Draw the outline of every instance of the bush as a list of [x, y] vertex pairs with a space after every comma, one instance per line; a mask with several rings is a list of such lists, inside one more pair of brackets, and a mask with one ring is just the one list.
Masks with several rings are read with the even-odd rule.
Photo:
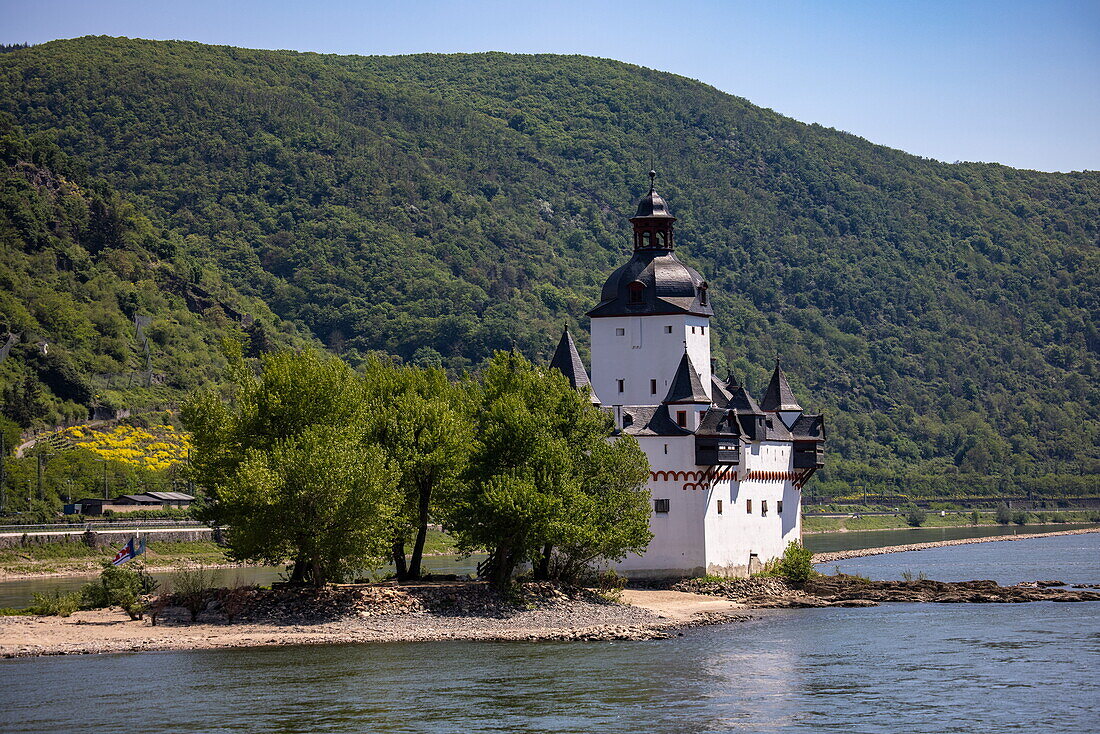
[[913, 527], [920, 527], [927, 520], [927, 513], [922, 509], [916, 506], [911, 506], [908, 510], [906, 516], [907, 524]]
[[780, 558], [773, 559], [766, 563], [763, 571], [756, 575], [765, 577], [770, 576], [781, 577], [793, 582], [804, 582], [817, 575], [812, 563], [812, 552], [805, 548], [797, 541], [791, 541]]
[[88, 583], [80, 590], [81, 608], [96, 609], [112, 606], [119, 606], [134, 620], [142, 619], [146, 606], [144, 597], [156, 589], [157, 583], [146, 571], [143, 565], [138, 562], [133, 562], [128, 567], [112, 565], [110, 561], [104, 561], [99, 582]]
[[1020, 511], [1013, 514], [1012, 518], [1012, 522], [1020, 526], [1026, 525], [1028, 521], [1028, 513]]
[[32, 602], [28, 609], [31, 614], [46, 616], [52, 616], [69, 617], [74, 612], [81, 608], [81, 592], [62, 593], [57, 590], [33, 594]]
[[213, 574], [203, 566], [189, 567], [181, 568], [172, 575], [170, 580], [172, 591], [172, 602], [188, 610], [191, 622], [197, 621], [199, 615], [204, 611], [216, 592], [212, 587], [213, 581]]
[[1002, 504], [997, 507], [995, 516], [997, 523], [1004, 525], [1009, 524], [1012, 520], [1012, 512], [1006, 504]]

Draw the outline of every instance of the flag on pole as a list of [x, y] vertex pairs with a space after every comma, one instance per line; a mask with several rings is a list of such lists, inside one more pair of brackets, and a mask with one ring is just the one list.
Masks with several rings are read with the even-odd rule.
[[135, 544], [135, 539], [131, 538], [128, 542], [116, 555], [111, 563], [116, 566], [121, 565], [139, 555], [145, 551], [145, 542], [143, 538], [139, 544]]

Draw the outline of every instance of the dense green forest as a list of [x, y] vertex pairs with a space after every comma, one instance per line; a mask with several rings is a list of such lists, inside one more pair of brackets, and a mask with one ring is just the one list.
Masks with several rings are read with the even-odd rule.
[[[50, 321], [37, 304], [100, 275], [102, 291], [161, 297], [180, 329], [159, 355], [181, 386], [204, 378], [218, 324], [171, 294], [169, 271], [261, 320], [272, 333], [308, 332], [355, 365], [374, 349], [459, 372], [511, 343], [533, 359], [548, 359], [563, 318], [582, 326], [606, 274], [627, 256], [632, 203], [644, 192], [651, 165], [676, 217], [679, 255], [707, 275], [715, 307], [716, 360], [761, 393], [775, 352], [779, 353], [804, 405], [829, 414], [829, 465], [814, 490], [843, 496], [853, 486], [917, 494], [1096, 494], [1100, 467], [1097, 300], [1100, 295], [1100, 173], [1046, 174], [990, 164], [944, 164], [885, 148], [843, 132], [800, 123], [686, 78], [604, 59], [498, 54], [367, 57], [329, 56], [99, 37], [55, 42], [0, 54], [0, 107], [45, 149], [54, 146], [74, 180], [96, 182], [94, 190], [125, 222], [129, 271], [85, 244], [88, 260], [69, 267], [58, 254], [81, 238], [56, 231], [32, 238], [23, 209], [63, 223], [18, 151], [7, 153], [4, 319], [20, 331], [32, 316], [41, 333], [73, 355], [77, 372], [105, 372], [136, 362], [136, 356]], [[135, 311], [115, 296], [113, 338], [122, 340]]]

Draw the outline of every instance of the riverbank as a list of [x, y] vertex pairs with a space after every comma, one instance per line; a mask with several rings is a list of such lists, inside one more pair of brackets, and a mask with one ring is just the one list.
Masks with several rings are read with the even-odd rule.
[[625, 604], [610, 603], [587, 590], [564, 591], [546, 584], [526, 584], [521, 599], [504, 600], [485, 584], [468, 582], [409, 586], [355, 586], [320, 590], [313, 599], [308, 592], [259, 591], [253, 611], [242, 621], [230, 625], [222, 614], [207, 611], [196, 624], [184, 621], [187, 614], [178, 609], [162, 615], [154, 627], [149, 619], [132, 621], [119, 610], [83, 611], [68, 617], [0, 617], [0, 657], [14, 657], [265, 646], [457, 640], [637, 640], [666, 638], [687, 627], [749, 619], [745, 605], [704, 595], [666, 590], [630, 590], [623, 592]]
[[[928, 512], [919, 529], [946, 528], [977, 528], [1000, 527], [1007, 533], [1026, 528], [1030, 525], [1055, 524], [1072, 526], [1097, 522], [1098, 511], [1073, 510], [1058, 512], [1028, 512], [1028, 525], [1008, 525], [997, 522], [994, 512], [979, 513], [979, 522], [974, 523], [970, 513], [951, 511], [942, 516], [935, 512]], [[860, 532], [867, 531], [913, 529], [903, 512], [890, 515], [874, 515], [855, 513], [844, 516], [823, 516], [811, 515], [803, 517], [803, 535], [829, 533]]]
[[950, 546], [1005, 541], [1012, 541], [1068, 535], [1076, 535], [1100, 532], [1100, 527], [1078, 529], [1032, 534], [1004, 535], [957, 539], [881, 547], [818, 553], [813, 555], [813, 563], [817, 564], [826, 563], [859, 557], [920, 550]]

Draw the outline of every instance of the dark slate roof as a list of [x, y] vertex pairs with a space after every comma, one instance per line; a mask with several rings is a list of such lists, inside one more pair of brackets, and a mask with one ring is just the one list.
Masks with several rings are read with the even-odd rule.
[[712, 374], [711, 381], [711, 387], [712, 401], [718, 408], [728, 408], [730, 401], [733, 397], [726, 384]]
[[802, 414], [794, 423], [791, 430], [794, 440], [799, 441], [815, 441], [820, 442], [825, 440], [825, 432], [824, 419], [823, 415], [818, 415]]
[[731, 398], [727, 407], [735, 409], [741, 414], [758, 415], [764, 413], [760, 407], [752, 397], [744, 386], [736, 384], [731, 381], [728, 389], [731, 394]]
[[733, 410], [727, 410], [719, 408], [711, 408], [705, 414], [698, 428], [695, 432], [697, 436], [739, 436], [743, 435], [738, 419], [737, 412]]
[[761, 404], [761, 408], [765, 411], [801, 411], [802, 409], [794, 395], [787, 381], [777, 358], [774, 372]]
[[670, 416], [667, 405], [662, 404], [657, 406], [623, 406], [623, 412], [624, 424], [623, 433], [638, 436], [679, 436], [690, 435], [691, 431], [676, 424], [675, 420]]
[[705, 390], [701, 377], [692, 363], [688, 354], [685, 350], [663, 402], [667, 403], [703, 403], [710, 404], [711, 400]]
[[566, 326], [549, 365], [549, 367], [558, 369], [569, 381], [574, 388], [587, 390], [592, 401], [598, 402], [594, 392], [588, 375], [567, 327]]
[[772, 416], [770, 415], [764, 418], [764, 435], [761, 440], [774, 441], [789, 441], [793, 440], [793, 436], [778, 416]]
[[[709, 303], [703, 304], [699, 289], [706, 282], [697, 271], [681, 262], [671, 250], [636, 250], [629, 261], [614, 271], [604, 284], [601, 294], [601, 302], [587, 314], [591, 317], [634, 315], [675, 314], [686, 313], [712, 317], [713, 310]], [[643, 287], [641, 302], [630, 303], [630, 285], [636, 282]]]
[[655, 190], [655, 183], [656, 171], [652, 170], [649, 173], [651, 184], [648, 194], [640, 199], [635, 216], [632, 220], [638, 218], [644, 218], [648, 219], [657, 218], [675, 220], [672, 216], [666, 201]]

